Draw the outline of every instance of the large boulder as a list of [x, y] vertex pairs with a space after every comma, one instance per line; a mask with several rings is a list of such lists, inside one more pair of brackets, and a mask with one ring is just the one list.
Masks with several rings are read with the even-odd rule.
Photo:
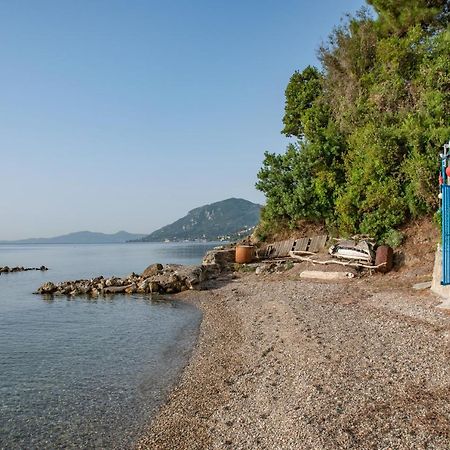
[[229, 268], [235, 261], [235, 256], [236, 252], [235, 248], [228, 248], [224, 249], [214, 249], [207, 252], [202, 262], [202, 266], [217, 265], [221, 271]]
[[46, 282], [38, 289], [38, 293], [43, 294], [52, 294], [57, 291], [57, 287], [54, 283], [50, 282]]
[[135, 283], [132, 283], [132, 284], [126, 287], [124, 291], [125, 293], [129, 294], [133, 294], [137, 292], [137, 287]]
[[102, 291], [106, 294], [110, 294], [123, 293], [130, 286], [126, 285], [124, 286], [113, 286], [107, 287]]
[[163, 265], [158, 263], [156, 263], [147, 267], [144, 271], [141, 276], [143, 278], [148, 278], [158, 274], [159, 273], [163, 270]]

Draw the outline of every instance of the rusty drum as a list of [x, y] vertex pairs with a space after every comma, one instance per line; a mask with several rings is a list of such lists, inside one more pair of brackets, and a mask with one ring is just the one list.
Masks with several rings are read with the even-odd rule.
[[387, 273], [392, 269], [393, 265], [393, 250], [390, 246], [382, 245], [377, 248], [376, 253], [376, 257], [375, 264], [376, 266], [385, 263], [385, 265], [379, 268], [378, 271], [383, 273]]
[[253, 261], [254, 260], [255, 252], [254, 247], [249, 245], [239, 245], [236, 247], [235, 262], [240, 264], [249, 263]]

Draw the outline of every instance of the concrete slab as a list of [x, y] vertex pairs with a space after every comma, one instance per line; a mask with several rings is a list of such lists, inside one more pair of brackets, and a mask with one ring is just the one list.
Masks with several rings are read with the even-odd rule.
[[443, 301], [443, 302], [436, 306], [436, 308], [448, 311], [450, 311], [450, 299], [447, 299]]
[[439, 243], [436, 251], [435, 258], [434, 267], [432, 280], [431, 291], [437, 295], [442, 298], [442, 303], [436, 307], [443, 309], [450, 309], [450, 285], [441, 286], [442, 274], [442, 250]]
[[353, 278], [354, 274], [350, 272], [334, 272], [314, 271], [304, 271], [300, 273], [300, 278], [312, 279], [329, 280], [347, 280]]
[[412, 286], [414, 290], [421, 290], [430, 289], [432, 285], [432, 281], [427, 281], [425, 282], [417, 283]]

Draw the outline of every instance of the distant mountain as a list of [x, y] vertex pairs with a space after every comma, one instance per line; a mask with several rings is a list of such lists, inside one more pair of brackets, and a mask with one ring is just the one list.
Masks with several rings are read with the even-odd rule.
[[134, 234], [124, 231], [120, 231], [114, 234], [106, 234], [97, 232], [81, 231], [50, 238], [34, 238], [12, 241], [0, 241], [0, 244], [92, 244], [115, 243], [124, 243], [131, 240], [139, 239], [145, 236], [145, 234]]
[[203, 206], [192, 210], [184, 217], [169, 225], [163, 227], [143, 238], [139, 240], [145, 242], [196, 240], [202, 239], [209, 240], [216, 240], [233, 239], [250, 234], [259, 221], [261, 205], [242, 199], [231, 198], [226, 200]]

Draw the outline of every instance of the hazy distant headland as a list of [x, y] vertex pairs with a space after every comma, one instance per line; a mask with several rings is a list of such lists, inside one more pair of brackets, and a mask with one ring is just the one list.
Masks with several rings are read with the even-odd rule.
[[145, 234], [141, 234], [129, 233], [125, 231], [120, 231], [113, 234], [108, 234], [97, 232], [85, 231], [81, 231], [50, 238], [33, 238], [11, 241], [0, 241], [0, 244], [95, 244], [124, 243], [131, 240], [139, 239], [145, 236]]
[[207, 240], [208, 241], [223, 240], [234, 240], [249, 235], [258, 223], [260, 217], [261, 205], [253, 203], [244, 199], [230, 198], [225, 200], [202, 206], [189, 211], [187, 215], [170, 224], [163, 227], [142, 238], [135, 240], [135, 242], [157, 242], [172, 241], [170, 242]]
[[149, 234], [139, 234], [122, 231], [112, 234], [108, 234], [99, 232], [83, 231], [47, 238], [32, 238], [17, 240], [0, 240], [0, 244], [108, 244], [132, 242], [165, 242], [198, 241], [237, 240], [250, 234], [258, 223], [260, 217], [261, 205], [253, 203], [247, 200], [235, 198], [225, 200], [202, 206], [189, 211], [187, 215], [170, 224], [163, 227]]

